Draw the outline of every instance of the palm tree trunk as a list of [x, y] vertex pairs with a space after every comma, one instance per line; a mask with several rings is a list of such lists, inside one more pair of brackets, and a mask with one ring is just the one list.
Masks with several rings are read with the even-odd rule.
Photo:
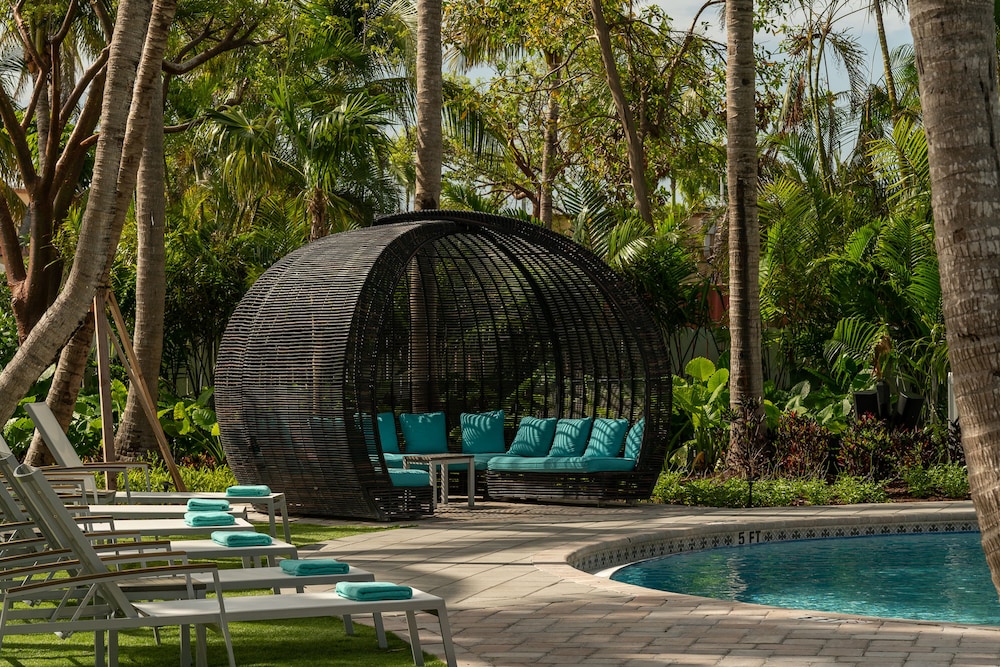
[[996, 139], [1000, 135], [994, 13], [993, 0], [910, 0], [909, 4], [925, 129], [927, 134], [933, 208], [945, 320], [956, 403], [961, 419], [963, 443], [967, 458], [972, 499], [976, 509], [985, 553], [995, 585], [1000, 592], [1000, 159]]
[[605, 19], [601, 0], [591, 0], [591, 8], [595, 25], [595, 32], [600, 48], [610, 91], [612, 95], [626, 139], [626, 145], [632, 183], [636, 198], [636, 205], [643, 220], [652, 227], [653, 221], [651, 206], [645, 175], [645, 163], [643, 147], [638, 137], [633, 117], [624, 93], [614, 57], [608, 26]]
[[[77, 397], [84, 378], [84, 374], [94, 338], [96, 325], [92, 311], [83, 321], [61, 352], [57, 366], [46, 400], [61, 427], [66, 430], [72, 418]], [[50, 465], [55, 462], [40, 435], [36, 431], [23, 461], [34, 466]]]
[[436, 209], [440, 207], [441, 173], [443, 158], [442, 121], [442, 58], [441, 35], [442, 5], [441, 0], [417, 0], [417, 14], [416, 89], [417, 103], [416, 126], [417, 141], [416, 160], [416, 185], [414, 199], [415, 210]]
[[[165, 181], [162, 78], [158, 75], [153, 85], [147, 139], [140, 162], [136, 194], [137, 239], [136, 300], [134, 350], [139, 363], [137, 371], [143, 379], [155, 405], [158, 399], [159, 377], [164, 331], [164, 308], [166, 287], [165, 260]], [[115, 449], [120, 458], [135, 458], [148, 451], [158, 451], [159, 447], [142, 405], [138, 387], [130, 385], [125, 408], [116, 438]]]
[[[730, 302], [729, 307], [731, 364], [730, 368], [731, 408], [736, 411], [753, 401], [757, 406], [763, 397], [763, 385], [759, 283], [760, 242], [757, 203], [757, 166], [755, 100], [755, 78], [753, 44], [753, 0], [728, 0], [726, 4], [727, 48], [727, 175], [729, 195], [729, 282]], [[735, 436], [730, 444], [731, 460], [742, 460], [741, 443]]]
[[889, 50], [882, 11], [882, 4], [883, 0], [872, 0], [872, 8], [875, 15], [879, 43], [883, 61], [887, 95], [889, 100], [892, 117], [894, 126], [898, 119], [900, 113], [894, 78], [892, 70], [891, 55]]
[[548, 93], [549, 97], [545, 123], [545, 137], [541, 167], [539, 194], [539, 218], [545, 228], [551, 230], [552, 226], [553, 207], [552, 202], [552, 186], [554, 178], [556, 154], [558, 149], [558, 126], [560, 114], [559, 99], [559, 89], [561, 85], [561, 75], [562, 61], [561, 54], [551, 51], [546, 51], [544, 55], [548, 70], [549, 80]]

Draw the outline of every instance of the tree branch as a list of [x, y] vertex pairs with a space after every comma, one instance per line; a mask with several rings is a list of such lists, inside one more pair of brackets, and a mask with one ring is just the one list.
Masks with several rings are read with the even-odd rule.
[[11, 6], [13, 17], [22, 41], [22, 45], [29, 58], [39, 70], [45, 71], [45, 62], [37, 51], [28, 26], [21, 13], [25, 0], [21, 0]]
[[60, 118], [61, 122], [66, 122], [74, 109], [86, 91], [91, 82], [103, 71], [107, 64], [109, 49], [105, 47], [94, 62], [83, 74], [78, 81], [74, 89], [66, 99], [61, 111]]
[[7, 129], [13, 146], [22, 180], [26, 188], [30, 189], [34, 187], [37, 176], [30, 147], [28, 145], [24, 131], [21, 127], [11, 100], [4, 89], [0, 85], [0, 118]]
[[5, 270], [7, 274], [8, 284], [12, 282], [21, 282], [26, 278], [26, 272], [17, 227], [5, 196], [0, 196], [0, 251], [2, 251]]
[[208, 49], [181, 63], [163, 61], [163, 71], [175, 76], [187, 73], [219, 54], [245, 46], [257, 44], [249, 38], [260, 24], [256, 22], [246, 27], [241, 36], [237, 37], [239, 26], [232, 27], [226, 34], [224, 38]]
[[113, 33], [113, 22], [105, 10], [104, 6], [97, 0], [90, 0], [90, 5], [99, 20], [105, 35], [105, 41], [110, 43]]
[[71, 27], [72, 20], [76, 13], [78, 8], [78, 4], [77, 0], [71, 0], [62, 24], [59, 31], [49, 39], [49, 44], [55, 46], [61, 44], [62, 42], [67, 36]]

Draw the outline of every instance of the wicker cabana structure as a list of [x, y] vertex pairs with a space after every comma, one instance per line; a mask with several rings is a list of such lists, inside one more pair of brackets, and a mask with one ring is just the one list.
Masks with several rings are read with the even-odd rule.
[[587, 501], [648, 499], [666, 454], [671, 382], [669, 356], [657, 328], [642, 301], [596, 256], [564, 236], [516, 219], [467, 212], [427, 211], [383, 217], [375, 226], [332, 235], [293, 252], [264, 273], [242, 301], [227, 326], [216, 371], [216, 405], [223, 446], [235, 476], [243, 484], [266, 484], [285, 493], [290, 506], [301, 514], [386, 520], [429, 513], [430, 490], [392, 486], [372, 414], [444, 411], [450, 451], [461, 452], [460, 413], [504, 409], [508, 445], [522, 416], [645, 418], [642, 446], [634, 472], [566, 475], [515, 473], [489, 476], [489, 494], [494, 497]]

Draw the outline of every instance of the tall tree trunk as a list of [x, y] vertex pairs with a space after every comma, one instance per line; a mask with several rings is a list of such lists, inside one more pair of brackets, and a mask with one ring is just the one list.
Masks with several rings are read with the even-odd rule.
[[442, 5], [441, 0], [417, 0], [416, 94], [417, 98], [416, 129], [417, 137], [416, 164], [416, 182], [414, 205], [416, 210], [436, 209], [440, 207], [441, 175], [443, 158], [442, 117], [443, 96], [442, 91], [442, 54], [441, 39]]
[[[157, 75], [153, 85], [147, 139], [140, 162], [136, 192], [137, 241], [136, 300], [134, 347], [139, 366], [136, 370], [144, 380], [155, 406], [158, 398], [159, 376], [164, 336], [164, 309], [166, 285], [165, 264], [165, 172], [163, 114], [163, 92], [161, 76]], [[150, 451], [158, 451], [159, 447], [140, 400], [138, 387], [130, 384], [126, 405], [115, 441], [115, 452], [122, 458], [134, 458]]]
[[548, 105], [545, 121], [545, 137], [542, 156], [539, 193], [539, 218], [545, 228], [551, 230], [553, 211], [552, 193], [554, 177], [556, 156], [558, 148], [558, 127], [560, 115], [559, 97], [561, 84], [562, 58], [560, 52], [546, 51], [544, 55], [548, 71]]
[[1000, 149], [1000, 114], [997, 83], [994, 8], [993, 0], [910, 0], [909, 5], [925, 130], [927, 134], [933, 211], [945, 318], [956, 405], [960, 416], [972, 497], [981, 531], [983, 546], [995, 586], [1000, 592]]
[[329, 233], [327, 218], [327, 201], [326, 196], [322, 188], [318, 185], [314, 187], [307, 206], [310, 219], [310, 233], [309, 240], [314, 241], [324, 237]]
[[73, 265], [63, 290], [0, 374], [0, 422], [12, 415], [18, 401], [28, 390], [87, 314], [94, 296], [111, 262], [120, 234], [128, 204], [135, 187], [138, 160], [145, 137], [154, 68], [160, 68], [170, 25], [176, 6], [176, 0], [155, 0], [151, 14], [148, 0], [123, 0], [119, 5], [115, 29], [109, 50], [107, 83], [102, 104], [102, 118], [94, 164], [92, 185], [83, 218]]
[[890, 53], [887, 40], [882, 9], [882, 0], [872, 0], [872, 9], [875, 14], [878, 38], [883, 61], [887, 95], [889, 100], [892, 117], [893, 125], [898, 121], [900, 112], [893, 72]]
[[[760, 244], [757, 202], [757, 171], [753, 13], [753, 0], [726, 0], [727, 51], [727, 163], [729, 238], [729, 309], [731, 357], [730, 375], [731, 409], [738, 411], [750, 401], [763, 399], [763, 391], [759, 281]], [[739, 448], [744, 444], [734, 437], [730, 445], [731, 460], [745, 459]]]
[[643, 220], [652, 227], [653, 221], [651, 206], [645, 175], [645, 163], [643, 146], [639, 139], [630, 107], [625, 96], [612, 47], [609, 29], [605, 19], [601, 0], [591, 0], [591, 8], [595, 26], [595, 33], [599, 44], [608, 83], [626, 139], [626, 145], [632, 184], [635, 194], [637, 208]]
[[[82, 321], [60, 353], [59, 359], [46, 400], [62, 429], [66, 431], [72, 419], [78, 394], [83, 380], [94, 338], [96, 324], [92, 313]], [[36, 431], [23, 461], [34, 466], [50, 465], [55, 462], [41, 436]]]

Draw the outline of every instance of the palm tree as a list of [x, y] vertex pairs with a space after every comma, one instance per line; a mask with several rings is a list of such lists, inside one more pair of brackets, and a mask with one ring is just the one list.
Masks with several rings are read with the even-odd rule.
[[441, 42], [442, 12], [442, 0], [417, 0], [416, 99], [416, 132], [417, 140], [416, 163], [416, 183], [414, 206], [416, 210], [440, 208], [441, 172], [443, 160], [442, 115], [442, 46]]
[[305, 202], [309, 224], [309, 238], [313, 240], [330, 233], [370, 222], [374, 213], [394, 210], [397, 202], [395, 186], [383, 167], [389, 145], [385, 131], [388, 126], [388, 107], [383, 98], [360, 92], [345, 96], [331, 110], [326, 99], [304, 101], [294, 99], [286, 80], [280, 78], [270, 98], [271, 107], [257, 118], [249, 118], [236, 108], [209, 114], [209, 143], [223, 159], [219, 169], [223, 180], [239, 198], [258, 198], [269, 189], [278, 186], [300, 192]]
[[1000, 201], [1000, 158], [994, 137], [1000, 136], [1000, 115], [997, 104], [995, 4], [990, 0], [911, 0], [909, 4], [916, 57], [921, 64], [920, 92], [927, 137], [935, 227], [950, 358], [953, 372], [955, 400], [962, 418], [962, 436], [968, 464], [971, 493], [982, 533], [982, 543], [995, 585], [1000, 592], [1000, 382], [1000, 356], [997, 352], [1000, 335], [1000, 248], [998, 240]]
[[[760, 254], [757, 200], [757, 166], [753, 32], [754, 0], [729, 0], [726, 5], [727, 49], [727, 177], [729, 197], [729, 278], [730, 366], [731, 408], [739, 414], [742, 406], [754, 400], [759, 407], [763, 399], [763, 381], [759, 284], [759, 266]], [[744, 448], [757, 444], [741, 442], [734, 436], [729, 452], [731, 462], [742, 460]]]

